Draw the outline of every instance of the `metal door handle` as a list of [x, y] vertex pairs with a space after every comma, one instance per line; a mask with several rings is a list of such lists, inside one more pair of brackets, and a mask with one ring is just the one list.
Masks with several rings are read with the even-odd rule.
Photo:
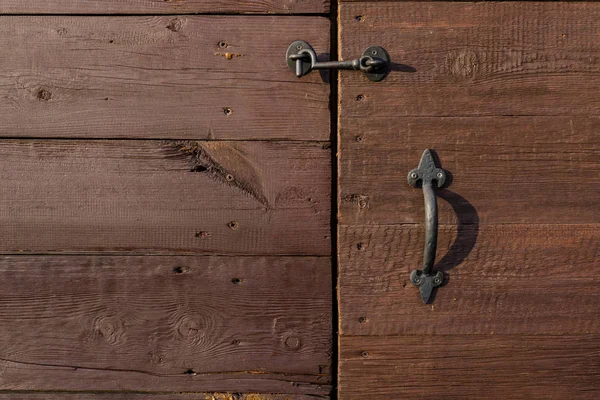
[[419, 287], [421, 298], [425, 304], [429, 302], [433, 289], [443, 283], [443, 273], [440, 271], [434, 272], [433, 269], [435, 258], [437, 245], [438, 227], [438, 216], [437, 203], [433, 181], [437, 181], [437, 188], [442, 187], [445, 182], [446, 176], [446, 172], [442, 169], [436, 167], [431, 151], [428, 149], [423, 152], [418, 168], [411, 170], [408, 175], [408, 182], [411, 186], [416, 187], [418, 181], [422, 181], [422, 187], [424, 196], [425, 214], [425, 244], [422, 270], [413, 270], [410, 275], [410, 280], [415, 286]]
[[371, 81], [381, 81], [387, 74], [390, 61], [386, 51], [382, 48], [378, 46], [371, 46], [364, 51], [362, 57], [356, 59], [345, 61], [336, 61], [318, 62], [316, 54], [314, 50], [307, 42], [301, 41], [294, 41], [288, 48], [286, 55], [286, 60], [289, 67], [299, 78], [305, 76], [313, 70], [333, 69], [344, 70], [362, 70]]

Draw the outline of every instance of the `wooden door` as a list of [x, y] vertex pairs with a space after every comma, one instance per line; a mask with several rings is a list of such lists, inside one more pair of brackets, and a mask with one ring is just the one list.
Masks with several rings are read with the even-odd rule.
[[[340, 311], [339, 398], [347, 399], [598, 399], [600, 395], [600, 184], [600, 4], [556, 2], [396, 2], [342, 1], [339, 6], [340, 58], [358, 57], [370, 44], [386, 48], [393, 62], [388, 78], [375, 84], [356, 72], [341, 72], [339, 86], [339, 287]], [[452, 179], [438, 194], [440, 224], [436, 268], [447, 276], [431, 304], [423, 305], [417, 288], [409, 282], [409, 272], [422, 266], [424, 232], [423, 192], [406, 184], [408, 171], [417, 167], [422, 151], [428, 148], [435, 150], [441, 165]]]
[[[58, 1], [10, 0], [0, 4], [0, 217], [0, 399], [164, 400], [169, 399], [309, 399], [327, 397], [331, 389], [332, 327], [331, 209], [330, 84], [317, 75], [297, 80], [281, 60], [288, 44], [302, 35], [322, 53], [329, 53], [328, 1], [244, 1], [62, 0]], [[292, 123], [297, 112], [311, 114], [300, 130]], [[261, 15], [212, 15], [252, 13]]]

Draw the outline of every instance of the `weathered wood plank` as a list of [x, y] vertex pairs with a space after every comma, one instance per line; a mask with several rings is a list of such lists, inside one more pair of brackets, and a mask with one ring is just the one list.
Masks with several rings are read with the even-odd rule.
[[[343, 2], [340, 6], [340, 52], [344, 59], [356, 57], [368, 46], [377, 44], [387, 49], [394, 63], [391, 74], [380, 84], [368, 84], [364, 76], [351, 72], [341, 72], [341, 122], [348, 116], [368, 116], [372, 120], [391, 116], [520, 115], [599, 115], [600, 108], [600, 43], [597, 39], [600, 34], [600, 4], [595, 2], [381, 2]], [[363, 95], [363, 101], [356, 101], [358, 95]]]
[[[316, 73], [299, 80], [291, 73], [282, 57], [288, 45], [300, 37], [310, 42], [320, 54], [327, 54], [329, 46], [329, 20], [319, 17], [161, 16], [135, 17], [1, 16], [0, 42], [4, 55], [0, 60], [0, 107], [3, 111], [0, 137], [152, 138], [201, 139], [275, 139], [330, 140], [329, 85]], [[311, 118], [303, 118], [301, 129], [294, 122], [298, 112]]]
[[0, 330], [0, 390], [103, 390], [263, 392], [328, 395], [330, 378], [331, 322], [331, 278], [330, 259], [323, 257], [170, 257], [2, 256], [0, 260], [0, 325], [7, 328]]
[[454, 334], [579, 334], [600, 332], [600, 321], [597, 317], [600, 306], [600, 275], [600, 225], [490, 225], [478, 229], [476, 225], [440, 226], [436, 268], [445, 272], [448, 278], [445, 285], [439, 289], [432, 304], [423, 306], [418, 290], [409, 281], [410, 270], [421, 269], [424, 243], [424, 227], [411, 225], [389, 226], [341, 226], [339, 230], [339, 259], [340, 333], [346, 335], [387, 335], [402, 334], [431, 335]]
[[255, 254], [283, 254], [330, 255], [330, 203], [331, 155], [328, 143], [308, 142], [245, 142], [26, 140], [3, 140], [0, 146], [0, 253], [91, 252]]
[[316, 400], [320, 399], [325, 400], [329, 399], [329, 396], [311, 395], [277, 394], [266, 394], [252, 393], [248, 394], [234, 393], [184, 393], [162, 394], [140, 393], [82, 393], [62, 392], [58, 393], [52, 392], [41, 393], [37, 392], [15, 392], [11, 393], [0, 393], [0, 399], [5, 400], [147, 400], [249, 400]]
[[536, 223], [600, 223], [600, 163], [599, 119], [594, 117], [520, 117], [434, 118], [389, 118], [385, 119], [357, 118], [344, 118], [341, 129], [339, 213], [342, 224], [370, 224], [423, 223], [423, 192], [409, 186], [406, 179], [408, 172], [417, 166], [423, 150], [427, 148], [435, 149], [441, 161], [441, 166], [453, 176], [447, 188], [456, 194], [449, 197], [442, 194], [438, 204], [440, 221], [453, 224], [460, 218], [463, 222], [487, 224]]
[[220, 13], [271, 13], [283, 14], [306, 13], [328, 13], [330, 5], [329, 0], [263, 0], [259, 1], [249, 0], [116, 0], [46, 0], [42, 1], [34, 0], [3, 0], [0, 4], [0, 14], [141, 14]]
[[339, 391], [340, 399], [428, 399], [432, 398], [455, 399], [551, 399], [596, 400], [600, 389], [600, 336], [596, 335], [579, 336], [423, 336], [375, 337], [340, 337], [341, 362]]

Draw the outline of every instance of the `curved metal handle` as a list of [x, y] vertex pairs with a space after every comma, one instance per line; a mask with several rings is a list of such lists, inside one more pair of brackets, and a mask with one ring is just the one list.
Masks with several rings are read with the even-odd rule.
[[388, 71], [389, 59], [386, 51], [382, 48], [378, 46], [372, 46], [366, 49], [361, 57], [346, 61], [333, 61], [319, 62], [315, 51], [309, 44], [303, 41], [294, 41], [288, 48], [286, 55], [286, 60], [290, 69], [294, 72], [299, 79], [314, 70], [332, 69], [345, 70], [361, 70], [371, 81], [379, 81], [385, 78]]
[[423, 152], [418, 168], [409, 171], [408, 178], [408, 183], [414, 187], [421, 181], [424, 196], [425, 212], [425, 222], [426, 234], [424, 251], [423, 266], [423, 270], [413, 270], [410, 275], [410, 281], [419, 288], [422, 300], [425, 304], [429, 302], [433, 289], [443, 283], [443, 272], [433, 270], [437, 245], [438, 227], [438, 216], [437, 203], [433, 181], [437, 181], [437, 187], [442, 187], [445, 182], [446, 176], [446, 172], [442, 169], [436, 167], [431, 151], [428, 149]]

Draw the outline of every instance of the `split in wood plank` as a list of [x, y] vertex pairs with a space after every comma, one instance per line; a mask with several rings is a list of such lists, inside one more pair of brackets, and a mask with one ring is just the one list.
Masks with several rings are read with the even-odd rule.
[[256, 393], [182, 393], [164, 394], [142, 393], [82, 393], [62, 392], [58, 393], [54, 392], [36, 392], [20, 391], [22, 392], [0, 393], [0, 400], [320, 400], [328, 400], [329, 396], [311, 395], [270, 394]]

